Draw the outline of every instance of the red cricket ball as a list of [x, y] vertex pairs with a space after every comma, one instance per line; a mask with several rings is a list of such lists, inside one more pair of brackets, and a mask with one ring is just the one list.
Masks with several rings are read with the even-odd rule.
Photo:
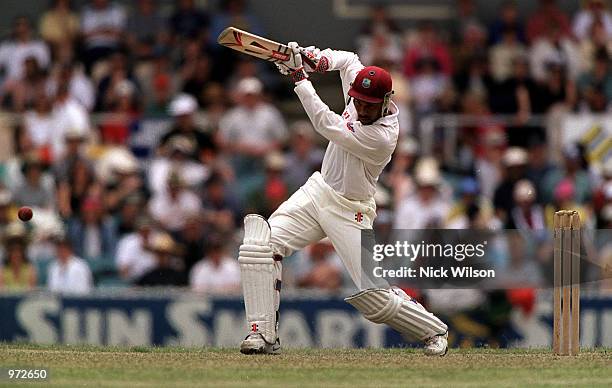
[[18, 211], [18, 216], [21, 221], [26, 222], [32, 219], [33, 215], [33, 212], [31, 208], [24, 206], [25, 207], [21, 207]]

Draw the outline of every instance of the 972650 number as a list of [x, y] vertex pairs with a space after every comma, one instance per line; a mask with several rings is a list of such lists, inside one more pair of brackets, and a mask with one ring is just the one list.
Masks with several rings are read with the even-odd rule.
[[39, 379], [46, 379], [48, 375], [48, 371], [45, 369], [6, 369], [6, 375], [8, 378], [13, 380], [22, 379], [34, 380]]

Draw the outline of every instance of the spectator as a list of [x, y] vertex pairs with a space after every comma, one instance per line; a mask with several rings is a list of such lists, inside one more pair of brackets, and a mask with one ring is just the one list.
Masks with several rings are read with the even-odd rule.
[[460, 39], [464, 38], [464, 35], [468, 29], [476, 28], [480, 30], [484, 30], [484, 26], [478, 14], [477, 7], [474, 0], [458, 0], [456, 3], [456, 16], [451, 22], [450, 37], [454, 45], [458, 44]]
[[480, 189], [476, 180], [472, 177], [466, 177], [461, 180], [459, 187], [459, 197], [450, 210], [449, 209], [448, 217], [445, 221], [445, 227], [451, 229], [469, 229], [474, 220], [470, 215], [470, 209], [478, 208], [478, 223], [487, 225], [492, 216], [492, 207], [488, 199], [480, 195]]
[[105, 215], [102, 202], [97, 198], [90, 196], [85, 198], [81, 205], [79, 216], [71, 218], [68, 222], [67, 231], [70, 240], [74, 241], [73, 248], [77, 256], [81, 257], [90, 262], [111, 260], [115, 254], [117, 239], [117, 226], [115, 220]]
[[202, 131], [195, 123], [195, 114], [198, 109], [198, 104], [196, 99], [192, 96], [187, 94], [181, 93], [174, 98], [170, 104], [169, 113], [174, 117], [175, 122], [172, 128], [162, 136], [159, 145], [159, 150], [162, 155], [169, 155], [169, 148], [167, 147], [174, 136], [180, 136], [189, 140], [190, 144], [195, 145], [192, 152], [189, 156], [194, 157], [202, 150], [209, 147], [212, 140], [209, 134]]
[[370, 9], [369, 19], [362, 25], [360, 33], [363, 36], [372, 36], [378, 31], [384, 31], [387, 33], [397, 36], [401, 35], [402, 31], [397, 24], [389, 14], [386, 7], [381, 4], [375, 4]]
[[204, 211], [205, 221], [209, 226], [209, 229], [222, 233], [231, 233], [241, 221], [242, 212], [239, 203], [232, 194], [227, 190], [223, 176], [217, 173], [213, 173], [205, 183], [204, 193], [202, 202]]
[[384, 183], [392, 188], [393, 197], [392, 199], [393, 207], [397, 208], [402, 200], [413, 194], [415, 190], [415, 185], [412, 177], [414, 167], [418, 153], [418, 144], [414, 138], [410, 137], [404, 137], [398, 144], [391, 163], [391, 170], [387, 176], [383, 175]]
[[97, 88], [96, 111], [106, 111], [110, 110], [114, 107], [121, 92], [125, 92], [125, 85], [130, 85], [131, 93], [136, 93], [139, 89], [139, 85], [137, 80], [128, 64], [128, 59], [125, 53], [121, 52], [114, 52], [109, 59], [109, 69], [107, 73], [100, 81]]
[[12, 194], [14, 202], [18, 206], [27, 206], [44, 208], [50, 210], [54, 209], [55, 205], [55, 193], [53, 184], [47, 180], [43, 179], [44, 169], [43, 163], [36, 155], [32, 155], [23, 161], [22, 171], [24, 178], [23, 183], [15, 188]]
[[489, 55], [491, 66], [491, 73], [494, 79], [498, 82], [504, 82], [512, 76], [514, 63], [527, 54], [526, 47], [519, 41], [516, 29], [508, 26], [506, 29], [502, 30], [500, 40], [490, 48]]
[[[15, 190], [19, 187], [24, 184], [23, 164], [25, 160], [35, 158], [43, 162], [48, 161], [48, 156], [43, 149], [36, 149], [27, 131], [22, 126], [17, 126], [14, 131], [12, 141], [14, 148], [13, 155], [6, 160], [2, 165], [2, 172], [0, 175], [2, 179], [1, 185], [11, 191]], [[52, 175], [45, 172], [42, 177], [43, 186], [51, 188], [55, 185]]]
[[56, 251], [56, 257], [48, 269], [48, 288], [50, 291], [64, 294], [82, 294], [89, 293], [93, 286], [92, 274], [85, 261], [73, 254], [71, 243], [66, 236], [56, 236], [54, 240]]
[[95, 184], [94, 167], [93, 161], [85, 156], [84, 147], [86, 140], [86, 132], [81, 128], [71, 128], [64, 133], [66, 153], [60, 158], [55, 160], [53, 170], [57, 185], [57, 191], [58, 209], [61, 216], [65, 218], [71, 217], [73, 213], [78, 212], [80, 204], [91, 188]]
[[316, 243], [307, 248], [307, 267], [305, 273], [298, 276], [296, 283], [298, 287], [311, 288], [329, 291], [338, 291], [342, 285], [342, 278], [341, 263], [335, 252], [333, 247], [328, 237]]
[[180, 70], [180, 74], [182, 87], [182, 92], [190, 95], [197, 99], [201, 99], [201, 95], [204, 88], [211, 80], [212, 63], [211, 59], [201, 51], [200, 44], [198, 40], [190, 40], [186, 45], [184, 62], [183, 63]]
[[209, 83], [202, 91], [201, 97], [202, 101], [206, 123], [206, 127], [210, 133], [217, 130], [222, 117], [225, 115], [228, 106], [227, 95], [224, 87], [219, 83], [213, 82], [215, 83]]
[[139, 215], [144, 211], [145, 201], [143, 196], [136, 193], [132, 193], [122, 199], [118, 206], [118, 210], [115, 214], [117, 222], [117, 231], [118, 239], [128, 234], [135, 232], [137, 228], [136, 223]]
[[402, 46], [400, 36], [400, 30], [388, 16], [383, 6], [376, 6], [372, 8], [369, 22], [363, 27], [360, 35], [357, 40], [357, 52], [362, 63], [369, 65], [373, 64], [378, 61], [383, 60], [399, 65], [402, 59]]
[[172, 172], [169, 176], [166, 190], [154, 194], [149, 204], [149, 211], [153, 218], [165, 229], [173, 233], [177, 233], [183, 228], [187, 218], [191, 215], [198, 214], [201, 210], [201, 206], [200, 201], [197, 195], [185, 187], [181, 177], [176, 173]]
[[124, 9], [120, 6], [108, 0], [92, 0], [86, 5], [81, 13], [81, 30], [83, 37], [84, 52], [81, 58], [86, 68], [87, 73], [91, 73], [94, 64], [98, 61], [106, 58], [121, 47], [122, 38], [126, 25], [126, 15]]
[[416, 115], [422, 115], [436, 111], [437, 105], [443, 94], [447, 89], [449, 85], [449, 80], [445, 74], [440, 71], [440, 65], [435, 58], [429, 57], [422, 57], [415, 65], [415, 72], [410, 80], [413, 94], [413, 103]]
[[543, 183], [546, 175], [553, 170], [554, 166], [549, 161], [549, 152], [548, 154], [549, 145], [542, 137], [532, 137], [528, 143], [528, 165], [526, 175], [527, 179], [535, 185], [535, 191], [537, 195], [536, 201], [540, 204], [546, 203], [542, 193], [544, 190]]
[[554, 215], [556, 211], [570, 209], [577, 211], [579, 216], [582, 227], [589, 228], [589, 229], [593, 228], [595, 221], [588, 204], [581, 204], [576, 201], [576, 188], [572, 180], [567, 178], [560, 181], [555, 187], [553, 193], [553, 198], [545, 208], [545, 215], [547, 224], [550, 228], [554, 223]]
[[146, 187], [144, 178], [141, 176], [139, 162], [130, 151], [124, 148], [116, 148], [106, 152], [98, 163], [99, 170], [104, 169], [102, 181], [104, 185], [105, 197], [104, 196], [105, 206], [111, 213], [115, 213], [118, 209], [121, 203], [128, 197], [134, 195], [148, 197], [149, 192]]
[[539, 0], [539, 5], [536, 10], [529, 18], [527, 26], [527, 39], [529, 43], [533, 43], [541, 36], [545, 34], [548, 29], [550, 24], [558, 25], [561, 35], [567, 37], [571, 35], [570, 21], [566, 13], [561, 10], [556, 3], [556, 0]]
[[254, 78], [248, 78], [240, 81], [236, 87], [237, 99], [237, 106], [227, 112], [220, 122], [218, 136], [221, 144], [227, 154], [231, 156], [238, 181], [243, 186], [248, 185], [247, 179], [262, 170], [262, 164], [263, 156], [275, 150], [279, 149], [286, 136], [287, 132], [284, 120], [277, 108], [262, 99], [263, 85], [259, 80]]
[[442, 180], [437, 162], [431, 158], [425, 158], [420, 160], [416, 168], [415, 181], [417, 188], [415, 194], [402, 200], [396, 211], [394, 226], [395, 229], [416, 229], [441, 228], [448, 216], [449, 208], [448, 202], [443, 199], [439, 190]]
[[249, 213], [261, 214], [265, 217], [269, 217], [289, 196], [289, 191], [287, 185], [283, 180], [283, 173], [286, 168], [286, 161], [284, 157], [281, 153], [275, 151], [269, 154], [265, 158], [265, 174], [262, 180], [256, 183], [253, 189], [248, 195]]
[[[153, 76], [151, 95], [150, 100], [144, 110], [144, 114], [149, 117], [160, 118], [166, 118], [170, 109], [170, 100], [172, 96], [172, 80], [169, 74], [159, 73]], [[145, 95], [149, 95], [146, 92]]]
[[6, 251], [6, 255], [4, 267], [0, 266], [0, 291], [24, 291], [33, 289], [36, 285], [37, 281], [37, 274], [35, 269], [29, 261], [27, 255], [27, 233], [23, 225], [16, 223], [8, 226], [3, 238]]
[[565, 111], [573, 108], [577, 99], [576, 85], [572, 79], [568, 78], [565, 63], [560, 63], [550, 62], [547, 66], [547, 71], [542, 84], [540, 84], [539, 100], [536, 105], [540, 107], [540, 112], [547, 113], [552, 109], [561, 109]]
[[167, 46], [168, 38], [168, 33], [166, 27], [166, 22], [158, 10], [158, 0], [137, 0], [135, 9], [129, 14], [126, 25], [126, 42], [133, 57], [138, 60], [146, 60], [152, 58], [156, 49]]
[[286, 167], [283, 178], [289, 187], [291, 192], [297, 190], [300, 186], [304, 184], [311, 175], [320, 168], [323, 158], [324, 152], [313, 144], [313, 138], [315, 135], [315, 131], [309, 121], [300, 120], [294, 123], [291, 127], [291, 147], [289, 153], [285, 155]]
[[555, 168], [547, 174], [544, 178], [542, 185], [544, 192], [544, 199], [549, 203], [553, 201], [555, 191], [562, 182], [566, 180], [572, 185], [572, 200], [578, 204], [583, 205], [591, 199], [592, 195], [592, 189], [588, 173], [582, 167], [582, 157], [579, 148], [575, 145], [570, 145], [565, 147], [563, 154], [563, 166]]
[[50, 8], [41, 16], [39, 24], [39, 29], [41, 37], [52, 46], [55, 52], [57, 52], [67, 48], [71, 50], [78, 36], [80, 27], [78, 15], [73, 11], [70, 0], [53, 0]]
[[513, 63], [513, 72], [511, 77], [504, 82], [496, 85], [489, 101], [491, 109], [494, 113], [503, 113], [516, 115], [516, 121], [517, 125], [508, 129], [508, 140], [511, 145], [521, 146], [525, 145], [525, 141], [531, 136], [544, 131], [540, 128], [535, 128], [526, 125], [528, 121], [533, 113], [541, 113], [541, 108], [539, 96], [539, 87], [529, 75], [527, 58], [521, 57], [517, 57]]
[[47, 88], [48, 92], [52, 95], [56, 95], [61, 85], [67, 85], [68, 93], [69, 98], [81, 104], [87, 111], [91, 111], [94, 107], [96, 97], [94, 87], [90, 79], [85, 75], [81, 65], [75, 62], [66, 62], [57, 65], [56, 69], [48, 81]]
[[531, 74], [534, 79], [540, 83], [546, 82], [547, 74], [547, 67], [551, 64], [562, 64], [567, 72], [566, 76], [572, 80], [576, 79], [582, 66], [580, 58], [580, 54], [577, 45], [568, 37], [564, 37], [561, 33], [558, 25], [550, 24], [544, 34], [534, 41], [529, 53]]
[[203, 184], [210, 173], [209, 168], [198, 161], [192, 158], [196, 147], [187, 136], [173, 136], [166, 148], [168, 155], [157, 158], [152, 161], [149, 171], [149, 183], [151, 190], [155, 193], [163, 192], [166, 188], [169, 177], [173, 173], [179, 177], [187, 187], [194, 189], [199, 189]]
[[3, 105], [7, 106], [11, 111], [21, 112], [33, 105], [36, 95], [40, 91], [45, 90], [47, 75], [46, 71], [40, 68], [36, 58], [32, 56], [25, 59], [23, 63], [24, 70], [22, 78], [10, 80], [5, 83], [4, 88]]
[[204, 227], [204, 220], [201, 214], [193, 214], [188, 216], [183, 227], [176, 237], [178, 242], [183, 249], [183, 253], [182, 257], [184, 264], [184, 271], [186, 276], [190, 274], [194, 265], [201, 260], [204, 255], [206, 249], [210, 248], [210, 242], [214, 238], [207, 233]]
[[588, 37], [578, 42], [580, 51], [580, 56], [582, 59], [582, 65], [581, 72], [588, 72], [593, 70], [594, 65], [597, 53], [601, 51], [607, 52], [608, 57], [612, 57], [612, 39], [609, 38], [602, 23], [594, 23], [591, 28], [590, 33]]
[[135, 223], [136, 231], [126, 235], [118, 241], [116, 257], [116, 263], [120, 277], [127, 281], [133, 282], [140, 278], [151, 270], [155, 265], [155, 258], [151, 251], [147, 249], [152, 231], [153, 227], [153, 220], [144, 214], [137, 218]]
[[455, 90], [461, 95], [472, 94], [482, 96], [484, 100], [490, 95], [494, 82], [488, 70], [488, 64], [486, 56], [474, 56], [468, 60], [466, 68], [456, 74], [453, 80]]
[[447, 46], [438, 36], [433, 24], [429, 23], [424, 23], [419, 26], [416, 36], [409, 43], [404, 59], [404, 72], [407, 77], [411, 78], [418, 73], [418, 63], [422, 64], [425, 59], [437, 64], [440, 72], [447, 76], [451, 76], [453, 72], [453, 68], [450, 54]]
[[232, 257], [226, 253], [221, 236], [209, 236], [208, 249], [207, 247], [206, 256], [196, 263], [190, 273], [189, 278], [189, 284], [192, 291], [216, 294], [234, 294], [240, 292], [240, 268], [238, 262]]
[[582, 40], [588, 37], [592, 27], [597, 23], [601, 23], [608, 39], [612, 39], [612, 14], [606, 8], [606, 0], [587, 0], [583, 2], [584, 8], [575, 15], [572, 25], [573, 34], [578, 40]]
[[109, 115], [105, 116], [99, 124], [102, 142], [107, 145], [113, 145], [124, 146], [128, 144], [131, 128], [135, 126], [140, 115], [139, 108], [137, 104], [136, 86], [130, 81], [125, 79], [115, 85], [112, 91], [107, 95], [108, 110]]
[[50, 151], [55, 133], [54, 122], [52, 112], [52, 101], [45, 91], [40, 89], [35, 92], [34, 102], [33, 107], [24, 114], [24, 128], [32, 141], [35, 148], [45, 148]]
[[470, 24], [465, 26], [464, 30], [462, 32], [462, 38], [460, 44], [453, 48], [453, 62], [456, 73], [466, 72], [472, 58], [485, 56], [487, 52], [487, 34], [486, 30], [477, 24]]
[[599, 49], [595, 56], [595, 62], [592, 71], [582, 74], [578, 81], [578, 92], [580, 97], [582, 109], [594, 112], [604, 112], [611, 106], [612, 96], [612, 72], [610, 64], [610, 58], [608, 54], [604, 49]]
[[155, 266], [141, 277], [137, 280], [136, 284], [140, 286], [183, 286], [187, 284], [187, 279], [183, 272], [176, 269], [173, 265], [173, 261], [177, 252], [177, 248], [175, 243], [171, 236], [165, 233], [157, 233], [151, 237], [148, 248], [153, 254], [155, 261]]
[[510, 222], [510, 218], [512, 210], [515, 206], [514, 195], [515, 186], [518, 181], [526, 177], [526, 168], [528, 160], [527, 152], [523, 148], [517, 147], [510, 147], [504, 152], [502, 160], [503, 172], [503, 179], [495, 189], [493, 199], [493, 203], [497, 217], [506, 225]]
[[50, 62], [50, 56], [49, 49], [43, 41], [34, 39], [30, 21], [27, 17], [19, 16], [14, 21], [12, 38], [1, 43], [0, 46], [0, 68], [4, 68], [6, 82], [13, 82], [23, 78], [25, 69], [24, 64], [25, 60], [30, 57], [35, 59], [40, 69], [46, 69]]
[[517, 229], [524, 239], [530, 240], [534, 239], [540, 242], [549, 239], [543, 207], [536, 203], [537, 193], [536, 189], [532, 182], [526, 179], [522, 179], [515, 184], [513, 198], [516, 205], [512, 210], [506, 226], [507, 229]]
[[64, 155], [65, 149], [65, 132], [73, 130], [77, 130], [82, 132], [84, 137], [90, 138], [91, 127], [87, 110], [78, 101], [71, 97], [68, 84], [60, 84], [57, 90], [53, 104], [53, 116], [55, 135], [53, 138], [52, 151], [52, 157], [55, 159], [60, 158]]
[[259, 21], [252, 13], [248, 12], [246, 2], [245, 0], [222, 0], [220, 3], [220, 12], [215, 14], [215, 15], [212, 19], [209, 37], [212, 42], [227, 26], [233, 26], [248, 31], [257, 35], [264, 36], [264, 31]]
[[194, 0], [178, 0], [176, 10], [169, 20], [170, 28], [174, 36], [180, 39], [191, 38], [191, 37], [203, 40], [208, 32], [209, 24], [209, 18], [207, 14], [196, 6]]
[[491, 24], [489, 32], [489, 37], [491, 44], [498, 44], [503, 38], [504, 31], [513, 30], [515, 31], [517, 40], [521, 43], [525, 43], [525, 37], [523, 24], [519, 18], [519, 13], [516, 2], [510, 0], [506, 0], [502, 5], [497, 19]]

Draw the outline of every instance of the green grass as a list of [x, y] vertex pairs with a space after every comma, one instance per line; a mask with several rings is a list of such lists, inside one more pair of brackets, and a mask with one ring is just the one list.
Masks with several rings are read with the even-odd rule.
[[[531, 350], [519, 349], [508, 350], [478, 349], [452, 350], [445, 358], [429, 358], [412, 349], [312, 349], [286, 350], [280, 356], [243, 356], [235, 349], [208, 348], [204, 349], [136, 347], [48, 346], [0, 344], [0, 367], [47, 367], [51, 377], [41, 385], [48, 386], [86, 386], [147, 387], [189, 386], [252, 387], [291, 387], [295, 386], [340, 387], [438, 386], [442, 387], [481, 386], [511, 387], [567, 386], [612, 387], [612, 349], [587, 350], [575, 357], [553, 356], [549, 350], [535, 349]], [[0, 377], [0, 385], [9, 383], [6, 377]]]

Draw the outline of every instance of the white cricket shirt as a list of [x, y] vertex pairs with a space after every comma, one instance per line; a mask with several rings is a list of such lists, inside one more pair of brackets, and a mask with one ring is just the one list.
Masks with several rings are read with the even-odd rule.
[[[310, 80], [304, 80], [297, 83], [294, 89], [300, 100], [316, 131], [330, 141], [324, 156], [321, 173], [325, 182], [341, 195], [350, 200], [365, 200], [373, 197], [376, 190], [376, 183], [383, 169], [387, 165], [396, 146], [399, 133], [398, 108], [392, 101], [389, 107], [390, 114], [382, 117], [370, 125], [362, 125], [357, 119], [357, 113], [352, 101], [346, 106], [342, 116], [334, 112], [319, 98]], [[330, 62], [329, 70], [339, 70], [342, 82], [343, 95], [347, 96], [350, 85], [359, 71], [364, 67], [355, 53], [326, 49], [322, 53]]]

